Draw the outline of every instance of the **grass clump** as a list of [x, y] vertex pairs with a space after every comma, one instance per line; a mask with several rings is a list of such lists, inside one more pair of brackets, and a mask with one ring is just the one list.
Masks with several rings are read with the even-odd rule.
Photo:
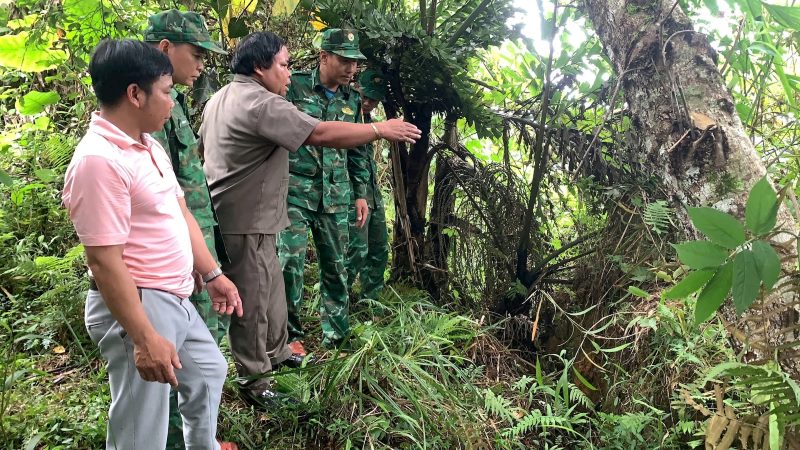
[[465, 356], [484, 331], [475, 320], [432, 305], [424, 294], [410, 290], [400, 295], [389, 288], [381, 303], [370, 302], [359, 305], [354, 313], [355, 326], [348, 341], [353, 350], [347, 353], [329, 352], [319, 355], [319, 363], [299, 369], [283, 371], [275, 376], [277, 387], [301, 398], [302, 405], [269, 415], [269, 425], [273, 432], [271, 439], [280, 439], [289, 448], [485, 448], [490, 438], [481, 426], [486, 416], [477, 405], [482, 404], [482, 392], [477, 386], [484, 372]]

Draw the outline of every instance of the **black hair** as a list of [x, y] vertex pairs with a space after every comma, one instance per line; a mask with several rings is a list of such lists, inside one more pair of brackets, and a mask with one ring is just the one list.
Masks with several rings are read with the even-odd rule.
[[255, 73], [256, 69], [268, 69], [272, 66], [275, 56], [285, 45], [283, 39], [271, 32], [266, 31], [262, 32], [255, 32], [248, 35], [237, 44], [231, 63], [231, 70], [234, 74], [251, 75]]
[[129, 85], [136, 84], [149, 95], [153, 83], [164, 75], [170, 75], [174, 72], [168, 57], [156, 48], [141, 41], [127, 39], [121, 40], [103, 39], [93, 51], [89, 65], [89, 71], [94, 91], [101, 106], [109, 107], [118, 104], [125, 95]]

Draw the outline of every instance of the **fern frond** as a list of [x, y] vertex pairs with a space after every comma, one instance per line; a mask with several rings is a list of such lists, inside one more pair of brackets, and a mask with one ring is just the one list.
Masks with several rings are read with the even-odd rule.
[[800, 385], [785, 372], [776, 367], [756, 365], [734, 362], [726, 362], [711, 369], [706, 376], [707, 380], [723, 377], [730, 378], [732, 382], [737, 388], [751, 393], [751, 400], [754, 404], [771, 407], [769, 413], [777, 416], [780, 421], [788, 425], [800, 425]]
[[593, 408], [594, 404], [590, 398], [577, 386], [573, 384], [570, 384], [569, 391], [569, 395], [570, 403], [579, 405], [585, 408]]
[[649, 203], [645, 206], [642, 216], [644, 223], [648, 225], [655, 233], [659, 235], [668, 231], [674, 224], [672, 220], [673, 212], [665, 200], [656, 200], [655, 202]]
[[484, 407], [488, 413], [505, 420], [512, 423], [514, 419], [511, 401], [494, 393], [491, 389], [486, 389], [484, 397]]

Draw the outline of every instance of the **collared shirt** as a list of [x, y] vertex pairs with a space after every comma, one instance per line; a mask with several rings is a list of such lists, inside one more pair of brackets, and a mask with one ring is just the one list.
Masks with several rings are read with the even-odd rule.
[[134, 282], [138, 287], [164, 290], [185, 299], [193, 292], [193, 259], [188, 229], [178, 201], [183, 194], [173, 173], [168, 156], [158, 142], [146, 134], [142, 135], [142, 143], [131, 138], [113, 124], [94, 112], [87, 132], [78, 145], [66, 173], [62, 198], [81, 242], [86, 246], [124, 246], [122, 258]]
[[[366, 186], [369, 181], [368, 159], [366, 147], [362, 146], [348, 150], [317, 146], [305, 145], [289, 156], [289, 179], [288, 202], [307, 209], [327, 213], [347, 212], [353, 198], [366, 198]], [[322, 121], [337, 121], [360, 123], [362, 119], [360, 94], [348, 85], [339, 86], [331, 98], [326, 97], [326, 88], [320, 83], [319, 68], [309, 72], [293, 72], [286, 98], [296, 105], [299, 110]]]
[[287, 200], [289, 153], [298, 150], [320, 121], [299, 111], [282, 97], [270, 92], [253, 77], [236, 74], [231, 83], [218, 90], [206, 104], [199, 133], [205, 159], [204, 168], [221, 231], [225, 234], [276, 234], [289, 224], [286, 210]]
[[185, 95], [172, 88], [171, 96], [175, 104], [172, 110], [170, 120], [167, 121], [162, 129], [152, 135], [169, 154], [175, 175], [184, 193], [184, 197], [188, 208], [201, 228], [213, 227], [216, 223], [211, 204], [210, 196], [198, 152], [198, 143], [187, 116], [187, 107]]

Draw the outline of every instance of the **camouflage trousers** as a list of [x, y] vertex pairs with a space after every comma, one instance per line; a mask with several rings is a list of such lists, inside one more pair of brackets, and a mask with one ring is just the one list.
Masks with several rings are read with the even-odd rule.
[[[227, 332], [230, 322], [230, 316], [217, 314], [212, 308], [212, 303], [207, 291], [203, 290], [202, 292], [190, 296], [189, 299], [197, 310], [200, 316], [209, 329], [213, 338], [218, 345]], [[166, 449], [184, 449], [183, 428], [182, 418], [178, 409], [177, 390], [170, 390], [169, 417], [169, 423]], [[201, 228], [207, 246], [216, 262], [218, 259], [215, 243], [214, 227]]]
[[348, 212], [334, 213], [324, 213], [289, 204], [287, 212], [290, 223], [289, 227], [280, 233], [278, 239], [278, 253], [283, 272], [287, 299], [289, 342], [300, 340], [304, 337], [300, 317], [303, 295], [303, 280], [309, 229], [313, 237], [317, 252], [320, 270], [321, 299], [319, 311], [323, 333], [323, 346], [336, 346], [349, 332], [347, 277], [345, 262], [349, 233]]
[[355, 225], [356, 215], [355, 207], [350, 209], [349, 241], [347, 262], [348, 286], [351, 292], [356, 278], [360, 276], [361, 291], [360, 298], [377, 300], [384, 286], [384, 274], [388, 261], [388, 234], [385, 215], [385, 209], [381, 207], [370, 211], [367, 221], [363, 227], [358, 229]]

